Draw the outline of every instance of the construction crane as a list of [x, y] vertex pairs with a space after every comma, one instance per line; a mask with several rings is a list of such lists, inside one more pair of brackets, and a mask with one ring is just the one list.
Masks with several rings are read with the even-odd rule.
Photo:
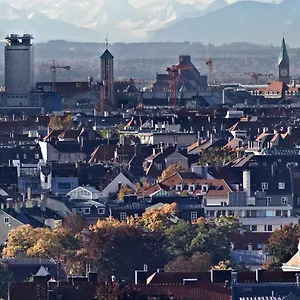
[[255, 73], [243, 73], [246, 75], [250, 75], [253, 80], [255, 85], [258, 85], [259, 83], [259, 78], [262, 77], [268, 78], [273, 77], [273, 74], [269, 74]]
[[56, 92], [56, 75], [57, 69], [62, 69], [70, 71], [68, 70], [70, 70], [70, 66], [66, 65], [67, 66], [62, 66], [58, 64], [57, 63], [54, 59], [53, 61], [53, 63], [54, 64], [50, 65], [50, 70], [52, 73], [52, 91], [55, 92]]
[[192, 69], [191, 68], [194, 66], [190, 65], [174, 65], [172, 66], [167, 68], [167, 72], [169, 73], [170, 77], [170, 84], [171, 100], [171, 104], [174, 109], [176, 107], [177, 97], [177, 84], [179, 75], [179, 71]]
[[212, 85], [213, 81], [213, 62], [212, 58], [207, 58], [206, 60], [206, 64], [208, 67], [208, 85]]

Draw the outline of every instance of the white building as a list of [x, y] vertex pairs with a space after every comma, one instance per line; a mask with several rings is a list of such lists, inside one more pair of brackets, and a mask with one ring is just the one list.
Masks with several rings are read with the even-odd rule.
[[88, 186], [82, 186], [74, 189], [67, 194], [70, 198], [72, 201], [72, 199], [81, 200], [97, 200], [100, 198], [101, 194], [99, 191], [92, 187]]
[[6, 37], [5, 56], [5, 83], [6, 105], [9, 106], [27, 106], [29, 101], [29, 93], [33, 90], [34, 86], [34, 66], [33, 47], [31, 41], [33, 38], [33, 36], [29, 34], [25, 34], [21, 36], [15, 34], [11, 34]]

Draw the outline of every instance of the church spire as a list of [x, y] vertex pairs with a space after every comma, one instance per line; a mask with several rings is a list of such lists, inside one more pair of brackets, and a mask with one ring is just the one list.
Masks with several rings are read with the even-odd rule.
[[281, 50], [278, 60], [278, 66], [283, 63], [287, 64], [288, 66], [289, 62], [289, 58], [287, 50], [285, 41], [284, 36], [282, 40]]

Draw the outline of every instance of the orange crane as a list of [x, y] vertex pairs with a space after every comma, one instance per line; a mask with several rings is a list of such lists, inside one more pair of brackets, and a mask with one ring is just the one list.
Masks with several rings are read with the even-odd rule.
[[213, 81], [213, 62], [212, 58], [207, 58], [206, 60], [206, 64], [208, 67], [208, 85], [212, 85]]
[[70, 66], [67, 65], [63, 66], [59, 65], [55, 60], [53, 60], [53, 64], [51, 65], [50, 66], [50, 70], [52, 73], [52, 91], [55, 92], [56, 90], [56, 75], [57, 69], [62, 69], [70, 71], [68, 70], [70, 70]]
[[170, 77], [170, 84], [171, 100], [171, 104], [174, 109], [176, 107], [177, 97], [177, 83], [179, 75], [179, 71], [192, 69], [191, 68], [194, 66], [190, 65], [174, 65], [172, 66], [167, 68], [167, 72], [169, 73]]

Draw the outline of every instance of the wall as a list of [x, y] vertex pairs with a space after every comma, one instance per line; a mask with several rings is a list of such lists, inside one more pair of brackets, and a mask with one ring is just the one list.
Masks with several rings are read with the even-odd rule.
[[[0, 210], [0, 245], [3, 245], [5, 242], [7, 240], [9, 231], [14, 229], [20, 226], [23, 226], [24, 224], [13, 218], [4, 212], [5, 211]], [[7, 217], [9, 218], [9, 223], [5, 225], [4, 218]]]
[[102, 197], [107, 197], [111, 194], [112, 194], [116, 193], [119, 189], [119, 183], [123, 184], [127, 184], [129, 186], [133, 188], [134, 186], [132, 182], [125, 176], [121, 173], [101, 192]]
[[[78, 177], [52, 177], [51, 192], [54, 193], [65, 194], [78, 187]], [[60, 184], [70, 184], [70, 188], [60, 188]]]

